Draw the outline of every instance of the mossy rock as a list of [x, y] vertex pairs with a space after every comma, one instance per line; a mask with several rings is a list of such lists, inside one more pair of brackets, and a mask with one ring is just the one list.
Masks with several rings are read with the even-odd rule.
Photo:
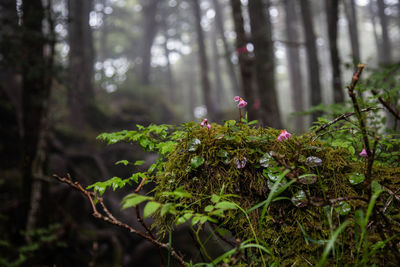
[[[189, 206], [194, 212], [205, 213], [205, 207], [211, 203], [211, 199], [203, 196], [219, 195], [222, 189], [225, 195], [236, 195], [230, 199], [246, 211], [267, 198], [274, 181], [274, 175], [278, 175], [285, 169], [291, 169], [280, 185], [295, 180], [280, 196], [279, 200], [271, 203], [262, 222], [260, 222], [262, 207], [248, 213], [251, 225], [240, 210], [233, 210], [226, 212], [224, 217], [217, 220], [220, 226], [227, 229], [237, 238], [244, 240], [254, 238], [254, 230], [259, 242], [272, 250], [275, 257], [264, 255], [266, 263], [279, 262], [281, 266], [295, 265], [300, 266], [317, 263], [333, 231], [347, 219], [351, 224], [339, 235], [336, 244], [338, 256], [328, 258], [327, 265], [335, 265], [338, 261], [351, 266], [359, 261], [357, 250], [358, 227], [354, 215], [356, 210], [361, 209], [365, 212], [368, 206], [369, 192], [366, 181], [355, 184], [349, 183], [351, 175], [365, 173], [365, 159], [354, 155], [346, 148], [334, 148], [319, 141], [312, 141], [312, 135], [292, 136], [286, 140], [278, 141], [280, 130], [269, 128], [258, 128], [229, 121], [222, 125], [213, 124], [210, 130], [197, 124], [188, 124], [186, 133], [172, 153], [168, 157], [163, 170], [156, 178], [155, 196], [160, 203], [175, 201], [162, 193], [181, 188], [193, 197], [180, 199], [180, 204]], [[379, 196], [376, 205], [376, 210], [368, 226], [368, 243], [373, 244], [396, 235], [391, 242], [387, 243], [364, 263], [368, 265], [375, 264], [382, 266], [392, 264], [397, 265], [395, 255], [398, 248], [391, 245], [399, 243], [400, 218], [399, 201], [386, 191]], [[400, 166], [387, 166], [381, 162], [373, 165], [372, 178], [393, 192], [399, 191]], [[170, 216], [163, 217], [158, 216], [155, 225], [163, 230], [170, 229], [174, 218]], [[247, 260], [239, 260], [234, 265], [247, 267]], [[253, 250], [253, 260], [258, 254]], [[381, 218], [385, 208], [385, 219]], [[294, 199], [299, 194], [300, 198]]]

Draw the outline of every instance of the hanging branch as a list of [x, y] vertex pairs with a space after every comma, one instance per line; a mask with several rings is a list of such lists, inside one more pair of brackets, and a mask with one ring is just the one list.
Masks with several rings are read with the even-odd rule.
[[[161, 248], [168, 250], [173, 257], [178, 261], [181, 266], [186, 267], [187, 265], [181, 256], [177, 252], [174, 248], [173, 248], [167, 243], [163, 243], [157, 240], [151, 232], [147, 225], [145, 225], [143, 221], [142, 224], [149, 233], [146, 234], [134, 228], [127, 224], [120, 221], [113, 216], [108, 209], [104, 203], [103, 198], [97, 196], [97, 199], [106, 215], [104, 215], [97, 210], [96, 205], [93, 200], [93, 196], [94, 198], [96, 193], [85, 190], [79, 182], [73, 182], [70, 175], [67, 173], [67, 178], [56, 175], [52, 175], [61, 182], [66, 184], [75, 189], [79, 191], [87, 197], [91, 205], [93, 212], [93, 216], [98, 219], [102, 220], [106, 222], [127, 230], [132, 233], [136, 234], [142, 238], [147, 240], [154, 244], [156, 247]], [[138, 217], [139, 223], [141, 218], [139, 215]]]

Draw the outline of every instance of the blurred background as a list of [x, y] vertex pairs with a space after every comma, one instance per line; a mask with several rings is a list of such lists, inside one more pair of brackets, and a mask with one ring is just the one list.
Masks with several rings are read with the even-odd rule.
[[[247, 100], [248, 120], [258, 120], [260, 125], [286, 129], [299, 134], [307, 130], [322, 112], [333, 104], [338, 112], [347, 98], [345, 87], [350, 81], [358, 62], [366, 63], [370, 73], [384, 66], [400, 66], [400, 0], [99, 0], [0, 0], [0, 266], [159, 266], [157, 251], [149, 242], [93, 219], [89, 204], [80, 194], [57, 182], [51, 175], [68, 173], [85, 185], [116, 176], [126, 178], [142, 167], [114, 165], [116, 161], [123, 159], [132, 161], [143, 159], [150, 165], [156, 156], [143, 153], [135, 144], [121, 144], [106, 146], [95, 139], [99, 133], [135, 128], [136, 124], [147, 125], [154, 123], [178, 124], [192, 120], [200, 122], [205, 116], [212, 122], [221, 122], [225, 119], [238, 119], [237, 108], [233, 99], [237, 94]], [[126, 188], [118, 192], [105, 192], [106, 201], [116, 216], [140, 229], [133, 211], [120, 211], [120, 199], [133, 188]], [[202, 260], [184, 226], [174, 237], [174, 245], [188, 257], [198, 261]], [[150, 191], [152, 184], [144, 189]]]

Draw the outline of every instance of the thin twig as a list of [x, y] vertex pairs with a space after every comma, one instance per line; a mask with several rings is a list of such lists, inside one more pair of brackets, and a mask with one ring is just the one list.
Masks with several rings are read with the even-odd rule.
[[113, 216], [106, 207], [102, 198], [97, 198], [98, 201], [106, 214], [106, 216], [100, 213], [97, 209], [92, 197], [95, 195], [94, 193], [86, 190], [77, 181], [73, 182], [70, 175], [68, 173], [67, 177], [69, 178], [64, 178], [57, 175], [52, 175], [61, 182], [65, 183], [71, 187], [74, 188], [84, 194], [88, 199], [91, 205], [93, 211], [92, 215], [96, 218], [125, 229], [132, 233], [139, 235], [140, 237], [149, 241], [159, 248], [163, 248], [170, 251], [171, 255], [178, 261], [180, 265], [186, 267], [187, 265], [181, 256], [167, 243], [163, 243], [159, 241], [151, 236], [144, 233], [134, 228], [127, 224], [120, 221]]
[[[399, 113], [394, 110], [389, 103], [387, 103], [380, 95], [378, 98], [378, 99], [381, 104], [398, 120], [400, 120], [400, 116]], [[375, 96], [377, 96], [378, 95], [378, 91], [374, 90], [371, 90], [372, 94]]]
[[[317, 134], [321, 131], [322, 131], [333, 124], [341, 120], [347, 119], [349, 117], [354, 115], [356, 113], [354, 112], [350, 112], [341, 115], [337, 117], [333, 120], [325, 124], [318, 128], [315, 132], [315, 134]], [[361, 110], [359, 111], [361, 112], [367, 112], [380, 109], [380, 108], [369, 107]]]
[[144, 184], [144, 182], [145, 182], [147, 178], [145, 177], [143, 178], [142, 179], [138, 187], [136, 188], [135, 193], [138, 193], [141, 189]]

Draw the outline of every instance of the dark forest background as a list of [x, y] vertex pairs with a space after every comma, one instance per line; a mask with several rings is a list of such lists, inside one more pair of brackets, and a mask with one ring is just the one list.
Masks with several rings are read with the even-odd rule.
[[[90, 216], [90, 209], [84, 198], [54, 180], [51, 174], [70, 175], [86, 185], [115, 176], [128, 177], [143, 166], [122, 167], [114, 163], [122, 158], [131, 161], [145, 159], [148, 167], [155, 155], [144, 154], [135, 146], [124, 144], [106, 146], [95, 139], [99, 133], [124, 129], [134, 129], [137, 124], [163, 123], [176, 124], [192, 120], [199, 122], [205, 117], [214, 122], [235, 118], [237, 112], [233, 97], [239, 94], [249, 103], [247, 110], [249, 120], [257, 120], [262, 125], [303, 133], [326, 110], [336, 109], [340, 113], [341, 104], [348, 100], [345, 87], [358, 63], [366, 63], [370, 74], [381, 67], [400, 64], [400, 0], [105, 0], [1, 0], [0, 8], [0, 265], [54, 266], [158, 266], [158, 259], [152, 256], [154, 249], [148, 242], [97, 221]], [[134, 225], [138, 224], [132, 211], [120, 211], [120, 199], [131, 190], [127, 188], [117, 194], [106, 192], [113, 213]], [[181, 228], [175, 239], [178, 248], [196, 258], [195, 248], [189, 236], [181, 235]]]

